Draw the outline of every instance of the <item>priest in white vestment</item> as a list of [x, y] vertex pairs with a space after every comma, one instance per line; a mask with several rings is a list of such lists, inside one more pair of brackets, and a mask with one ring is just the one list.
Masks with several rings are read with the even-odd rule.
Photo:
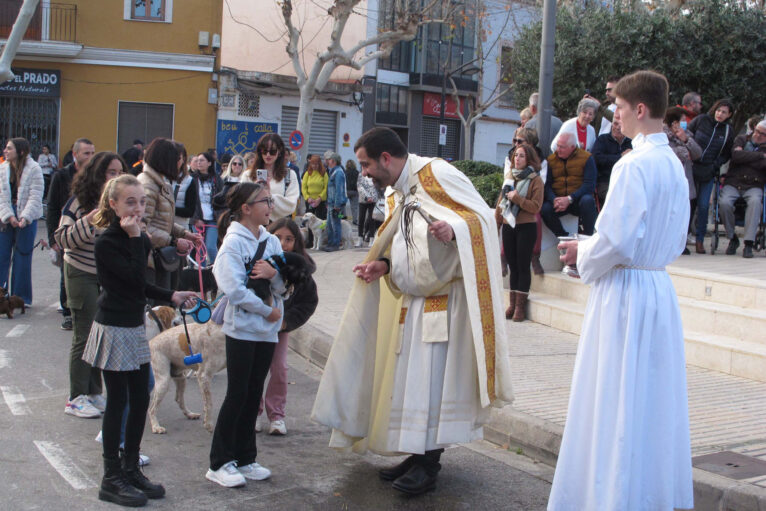
[[409, 155], [396, 133], [387, 128], [375, 128], [362, 135], [354, 148], [364, 176], [370, 175], [378, 186], [388, 186], [386, 219], [364, 262], [353, 269], [357, 277], [323, 373], [311, 418], [333, 428], [329, 446], [388, 455], [412, 454], [403, 463], [379, 473], [383, 479], [393, 481], [394, 489], [414, 495], [434, 489], [442, 450], [449, 445], [469, 442], [482, 437], [482, 426], [488, 418], [490, 405], [501, 405], [512, 401], [508, 346], [505, 331], [499, 246], [493, 212], [481, 198], [465, 175], [443, 160]]
[[575, 262], [583, 282], [592, 285], [574, 368], [568, 414], [547, 509], [558, 511], [655, 511], [693, 508], [693, 494], [683, 330], [675, 289], [664, 267], [680, 255], [685, 246], [689, 212], [688, 187], [681, 164], [669, 146], [661, 125], [667, 107], [668, 87], [665, 76], [649, 71], [640, 71], [621, 79], [615, 89], [617, 109], [614, 118], [622, 121], [622, 132], [633, 140], [633, 150], [618, 161], [613, 170], [609, 193], [596, 224], [596, 234], [585, 241], [562, 243], [568, 253], [561, 259], [569, 265]]

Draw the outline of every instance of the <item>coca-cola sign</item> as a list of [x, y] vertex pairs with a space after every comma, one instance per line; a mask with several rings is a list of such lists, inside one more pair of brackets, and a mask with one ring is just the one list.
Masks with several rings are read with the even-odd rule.
[[[441, 95], [439, 94], [426, 92], [423, 99], [423, 115], [439, 117], [441, 109]], [[459, 118], [457, 111], [457, 104], [453, 96], [447, 95], [445, 98], [445, 118]], [[460, 101], [462, 109], [463, 101], [463, 97]]]
[[47, 97], [60, 97], [61, 74], [59, 70], [12, 68], [15, 78], [12, 80], [0, 84], [0, 95]]

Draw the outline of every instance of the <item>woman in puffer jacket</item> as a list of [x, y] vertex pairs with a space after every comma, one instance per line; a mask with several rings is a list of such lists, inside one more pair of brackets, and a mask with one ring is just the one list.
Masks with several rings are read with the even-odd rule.
[[[8, 290], [9, 294], [20, 296], [26, 305], [32, 305], [31, 265], [38, 220], [43, 214], [42, 199], [44, 187], [44, 179], [40, 166], [30, 155], [30, 146], [25, 138], [14, 138], [7, 141], [3, 151], [5, 162], [0, 165], [0, 234], [0, 285]], [[11, 263], [13, 279], [9, 286], [8, 280]]]
[[734, 112], [734, 106], [732, 102], [726, 99], [720, 99], [713, 106], [707, 114], [698, 115], [688, 124], [688, 130], [702, 150], [702, 154], [692, 165], [697, 197], [696, 253], [705, 254], [703, 242], [707, 227], [710, 199], [716, 177], [720, 172], [720, 167], [730, 159], [734, 136], [734, 131], [729, 122]]
[[[181, 144], [165, 138], [155, 138], [147, 148], [142, 172], [137, 178], [143, 186], [146, 194], [146, 206], [145, 213], [146, 231], [150, 238], [153, 250], [171, 246], [176, 246], [178, 256], [185, 257], [195, 245], [201, 243], [201, 236], [192, 233], [181, 225], [175, 224], [175, 201], [171, 183], [178, 178], [180, 168], [183, 164]], [[155, 258], [150, 255], [146, 275], [146, 281], [159, 287], [170, 288], [171, 273], [156, 265]]]

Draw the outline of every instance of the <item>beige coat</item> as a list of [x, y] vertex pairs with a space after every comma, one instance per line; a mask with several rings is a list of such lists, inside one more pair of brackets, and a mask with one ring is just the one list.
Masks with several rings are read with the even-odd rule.
[[[151, 239], [152, 247], [159, 248], [169, 246], [173, 240], [183, 238], [188, 231], [180, 225], [174, 223], [175, 215], [175, 202], [170, 182], [165, 178], [145, 163], [141, 174], [137, 177], [143, 186], [146, 194], [146, 204], [145, 217], [147, 224], [147, 232]], [[149, 257], [149, 267], [154, 268], [153, 258]]]

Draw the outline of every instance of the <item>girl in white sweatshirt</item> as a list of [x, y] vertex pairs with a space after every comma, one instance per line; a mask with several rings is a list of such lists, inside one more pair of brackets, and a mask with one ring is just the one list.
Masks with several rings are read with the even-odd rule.
[[[229, 191], [226, 201], [227, 208], [220, 217], [218, 227], [222, 241], [213, 270], [219, 288], [228, 298], [222, 330], [226, 336], [227, 371], [228, 379], [226, 396], [220, 410], [215, 429], [210, 454], [210, 467], [205, 478], [226, 487], [243, 486], [247, 479], [260, 480], [268, 478], [272, 472], [256, 462], [255, 424], [264, 382], [270, 366], [283, 313], [282, 296], [285, 292], [285, 286], [275, 269], [263, 259], [282, 252], [280, 241], [266, 230], [273, 204], [269, 190], [259, 183], [238, 183]], [[250, 277], [271, 279], [272, 303], [267, 304], [245, 285]], [[248, 267], [252, 267], [252, 274], [248, 273]]]

